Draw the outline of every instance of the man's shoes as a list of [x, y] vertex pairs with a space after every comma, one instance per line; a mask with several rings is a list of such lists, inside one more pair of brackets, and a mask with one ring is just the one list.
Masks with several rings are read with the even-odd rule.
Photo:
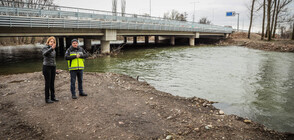
[[76, 95], [72, 95], [72, 99], [77, 99], [77, 96]]
[[51, 103], [55, 103], [53, 101], [49, 99], [45, 99], [45, 102], [49, 104]]
[[55, 98], [52, 98], [51, 101], [56, 102], [60, 101], [59, 100]]
[[78, 94], [81, 96], [87, 96], [87, 94], [83, 93]]

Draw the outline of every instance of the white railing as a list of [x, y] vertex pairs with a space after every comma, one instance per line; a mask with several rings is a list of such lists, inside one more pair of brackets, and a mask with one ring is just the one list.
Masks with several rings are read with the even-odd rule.
[[228, 27], [218, 26], [214, 25], [198, 24], [200, 23], [182, 21], [172, 20], [157, 17], [153, 17], [141, 15], [132, 14], [114, 13], [107, 11], [79, 8], [68, 7], [62, 6], [33, 4], [35, 6], [28, 6], [32, 4], [23, 3], [22, 3], [21, 7], [15, 2], [11, 2], [12, 4], [8, 6], [4, 6], [0, 7], [0, 26], [9, 27], [36, 27], [59, 28], [86, 28], [109, 29], [115, 29], [138, 30], [154, 30], [175, 31], [198, 32], [225, 33], [232, 33], [233, 29]]

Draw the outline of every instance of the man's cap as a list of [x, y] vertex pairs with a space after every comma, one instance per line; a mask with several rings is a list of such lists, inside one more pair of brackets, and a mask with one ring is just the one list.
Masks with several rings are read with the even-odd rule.
[[73, 39], [71, 42], [71, 43], [76, 42], [78, 43], [78, 40], [77, 39]]

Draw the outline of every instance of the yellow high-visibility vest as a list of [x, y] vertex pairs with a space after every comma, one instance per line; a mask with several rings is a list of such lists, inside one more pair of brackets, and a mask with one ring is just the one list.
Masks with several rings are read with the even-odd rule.
[[[68, 66], [69, 70], [83, 70], [84, 68], [84, 59], [82, 58], [74, 58], [76, 59], [68, 60]], [[74, 56], [78, 54], [76, 53], [71, 53], [70, 56]]]

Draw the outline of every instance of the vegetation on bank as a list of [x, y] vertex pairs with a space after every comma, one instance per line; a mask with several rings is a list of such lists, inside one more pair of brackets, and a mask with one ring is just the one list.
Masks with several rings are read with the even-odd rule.
[[260, 34], [252, 33], [250, 39], [246, 38], [248, 37], [248, 34], [247, 33], [239, 32], [238, 33], [234, 33], [228, 38], [224, 40], [221, 40], [217, 45], [225, 46], [234, 45], [238, 46], [242, 46], [250, 48], [268, 51], [288, 52], [294, 52], [294, 40], [276, 38], [270, 41], [260, 40], [261, 35]]

